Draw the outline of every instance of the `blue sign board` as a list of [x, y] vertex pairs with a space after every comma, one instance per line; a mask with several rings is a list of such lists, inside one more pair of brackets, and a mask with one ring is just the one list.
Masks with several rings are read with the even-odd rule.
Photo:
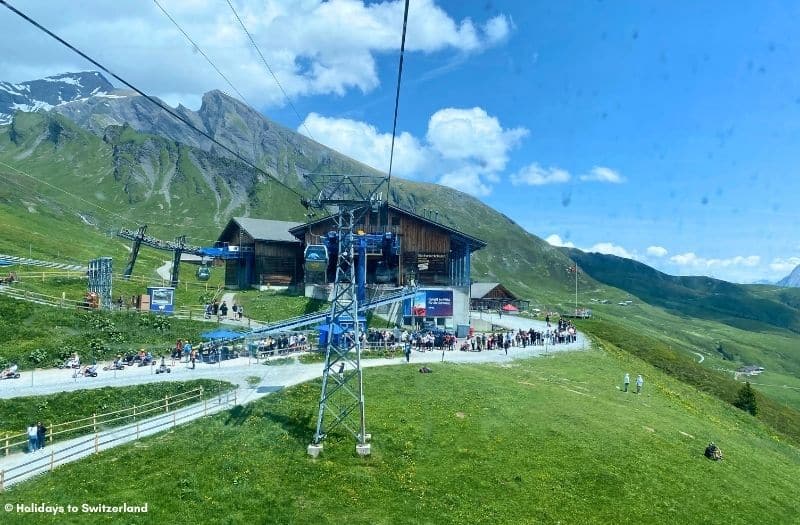
[[406, 317], [453, 317], [453, 290], [420, 290], [415, 294], [413, 298], [405, 300], [403, 307], [403, 315]]
[[162, 313], [172, 313], [174, 310], [174, 287], [148, 287], [148, 294], [150, 297], [150, 311]]

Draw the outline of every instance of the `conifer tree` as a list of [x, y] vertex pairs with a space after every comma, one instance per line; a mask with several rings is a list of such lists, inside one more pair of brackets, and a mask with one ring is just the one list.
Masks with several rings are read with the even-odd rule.
[[733, 404], [738, 408], [748, 412], [753, 416], [757, 415], [758, 411], [757, 403], [754, 390], [752, 388], [749, 382], [746, 382], [744, 386], [739, 391], [736, 399]]

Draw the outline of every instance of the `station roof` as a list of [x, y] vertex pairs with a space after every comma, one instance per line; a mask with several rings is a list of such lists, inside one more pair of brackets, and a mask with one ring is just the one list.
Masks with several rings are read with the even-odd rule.
[[297, 222], [260, 219], [245, 217], [234, 217], [228, 223], [218, 238], [219, 241], [225, 241], [232, 236], [233, 229], [237, 227], [243, 230], [255, 240], [292, 243], [299, 244], [299, 240], [289, 233], [289, 230], [297, 227], [302, 224]]
[[[472, 251], [486, 247], [487, 243], [484, 241], [441, 223], [398, 206], [390, 204], [388, 206], [389, 210], [412, 217], [435, 228], [443, 230], [450, 233], [454, 237], [456, 237], [468, 242]], [[290, 230], [291, 234], [298, 238], [302, 238], [307, 230], [316, 225], [332, 220], [332, 216], [327, 216], [308, 223], [298, 225]]]
[[499, 283], [479, 282], [471, 284], [471, 299], [481, 299], [495, 289], [499, 287], [506, 297], [513, 300], [518, 298]]

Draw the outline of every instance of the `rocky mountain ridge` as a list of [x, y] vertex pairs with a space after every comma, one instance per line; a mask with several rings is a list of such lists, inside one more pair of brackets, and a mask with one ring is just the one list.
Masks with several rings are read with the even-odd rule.
[[88, 71], [87, 72], [65, 73], [44, 78], [22, 82], [17, 84], [0, 81], [0, 124], [9, 124], [15, 111], [31, 112], [41, 110], [49, 110], [64, 104], [93, 97], [100, 99], [105, 97], [109, 98], [124, 97], [115, 93], [114, 86], [98, 72]]

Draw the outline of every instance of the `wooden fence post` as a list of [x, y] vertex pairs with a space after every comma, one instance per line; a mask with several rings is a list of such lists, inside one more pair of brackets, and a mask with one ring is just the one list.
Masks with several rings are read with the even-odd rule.
[[164, 399], [165, 401], [165, 412], [169, 412], [169, 398], [166, 394]]
[[96, 413], [93, 413], [93, 430], [96, 435], [97, 432], [97, 426], [96, 417]]
[[95, 453], [98, 453], [99, 451], [99, 442], [98, 435], [99, 434], [95, 433], [94, 438], [94, 445]]
[[50, 467], [50, 471], [52, 471], [54, 467], [54, 449], [51, 448]]
[[176, 426], [176, 412], [173, 411], [173, 428], [177, 427]]
[[9, 454], [9, 435], [10, 434], [6, 433], [5, 444], [5, 455], [8, 456]]
[[48, 429], [49, 433], [49, 441], [52, 446], [53, 438], [53, 426], [52, 421], [49, 421], [50, 425]]

